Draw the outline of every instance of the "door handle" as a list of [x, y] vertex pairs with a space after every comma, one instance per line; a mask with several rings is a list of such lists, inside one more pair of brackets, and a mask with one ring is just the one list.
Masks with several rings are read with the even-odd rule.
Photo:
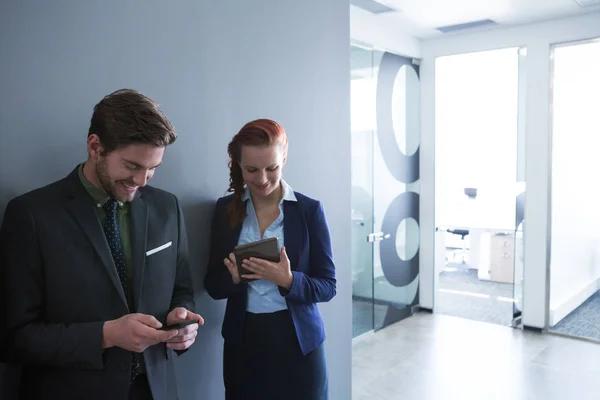
[[389, 234], [385, 234], [382, 232], [375, 232], [368, 235], [367, 236], [367, 241], [371, 243], [378, 241], [379, 241], [390, 238], [391, 235]]

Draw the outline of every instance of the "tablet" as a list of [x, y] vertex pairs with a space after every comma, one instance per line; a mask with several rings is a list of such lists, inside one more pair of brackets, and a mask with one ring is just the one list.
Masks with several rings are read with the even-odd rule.
[[[251, 274], [252, 272], [245, 269], [242, 265], [242, 260], [252, 257], [275, 262], [280, 262], [280, 255], [277, 238], [274, 237], [254, 242], [243, 244], [235, 247], [234, 252], [240, 277], [244, 274]], [[240, 278], [244, 281], [247, 282], [255, 279]]]

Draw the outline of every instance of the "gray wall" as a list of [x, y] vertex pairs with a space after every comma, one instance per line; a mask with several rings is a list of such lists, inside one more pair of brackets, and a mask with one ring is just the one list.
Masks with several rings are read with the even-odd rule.
[[209, 298], [202, 288], [207, 253], [206, 239], [214, 201], [225, 192], [228, 183], [226, 144], [244, 122], [259, 117], [275, 118], [287, 129], [290, 139], [289, 162], [283, 174], [294, 189], [323, 200], [331, 228], [338, 276], [338, 295], [333, 301], [322, 306], [329, 337], [327, 344], [332, 399], [351, 399], [351, 302], [349, 249], [350, 235], [349, 46], [349, 9], [347, 0], [313, 0], [291, 1], [261, 0], [180, 0], [171, 2], [152, 0], [70, 0], [2, 0], [0, 7], [0, 213], [11, 197], [66, 176], [86, 155], [86, 134], [93, 106], [106, 94], [121, 87], [135, 88], [159, 101], [179, 132], [179, 140], [166, 152], [165, 163], [150, 183], [178, 194], [183, 203], [190, 237], [199, 311], [207, 319], [192, 350], [178, 360], [178, 375], [183, 399], [221, 399], [222, 395], [220, 327], [224, 305]]

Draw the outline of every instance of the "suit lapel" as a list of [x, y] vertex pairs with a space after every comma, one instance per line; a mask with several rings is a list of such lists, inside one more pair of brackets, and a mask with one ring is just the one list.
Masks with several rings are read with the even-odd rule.
[[302, 236], [303, 238], [302, 220], [297, 202], [291, 201], [284, 201], [284, 241], [287, 254], [290, 261], [291, 270], [296, 270], [298, 263], [300, 251], [302, 247]]
[[[116, 289], [124, 303], [127, 304], [126, 296], [121, 285], [111, 253], [102, 227], [93, 207], [93, 205], [83, 186], [77, 181], [72, 181], [72, 197], [68, 203], [68, 208], [83, 231], [90, 241], [101, 260], [106, 270], [115, 289]], [[69, 176], [73, 179], [79, 179], [75, 170], [75, 176]]]
[[132, 254], [133, 290], [134, 302], [137, 312], [140, 312], [140, 306], [146, 255], [148, 218], [147, 215], [147, 203], [141, 197], [138, 191], [138, 196], [130, 204], [130, 211], [131, 215], [130, 222], [131, 226], [130, 230], [131, 234]]

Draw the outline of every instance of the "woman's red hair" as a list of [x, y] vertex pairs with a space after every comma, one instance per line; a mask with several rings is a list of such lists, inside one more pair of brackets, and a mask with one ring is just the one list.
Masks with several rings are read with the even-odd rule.
[[228, 146], [230, 177], [230, 183], [228, 191], [234, 193], [234, 198], [229, 204], [226, 209], [231, 228], [234, 229], [242, 224], [246, 214], [246, 208], [242, 199], [244, 192], [244, 184], [242, 170], [240, 166], [241, 152], [243, 146], [262, 146], [266, 147], [274, 145], [281, 145], [284, 152], [284, 156], [287, 155], [288, 141], [286, 133], [282, 126], [270, 119], [257, 119], [246, 124], [241, 129], [233, 138]]

